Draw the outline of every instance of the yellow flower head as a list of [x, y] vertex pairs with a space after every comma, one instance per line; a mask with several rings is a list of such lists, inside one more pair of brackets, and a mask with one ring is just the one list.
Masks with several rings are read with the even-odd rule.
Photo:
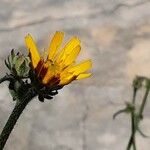
[[38, 78], [41, 82], [43, 84], [48, 87], [59, 86], [63, 86], [68, 84], [74, 80], [77, 80], [89, 77], [91, 76], [91, 73], [86, 72], [92, 67], [92, 63], [91, 60], [87, 60], [82, 62], [78, 64], [74, 63], [81, 49], [80, 42], [80, 40], [76, 37], [72, 37], [70, 41], [60, 50], [61, 45], [64, 37], [64, 33], [63, 32], [59, 32], [57, 31], [54, 35], [47, 50], [45, 52], [47, 53], [46, 57], [44, 53], [44, 55], [40, 56], [36, 45], [31, 35], [29, 33], [25, 38], [25, 42], [27, 47], [29, 51], [29, 55], [31, 60], [31, 64]]

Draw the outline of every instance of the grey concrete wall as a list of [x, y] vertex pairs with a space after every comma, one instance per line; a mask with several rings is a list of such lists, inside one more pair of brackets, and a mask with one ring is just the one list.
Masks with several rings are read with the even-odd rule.
[[[48, 101], [41, 103], [35, 98], [26, 109], [14, 129], [6, 145], [5, 150], [125, 150], [130, 131], [129, 119], [127, 115], [121, 115], [113, 122], [112, 117], [113, 113], [124, 106], [124, 102], [130, 100], [132, 94], [131, 87], [132, 80], [136, 74], [150, 76], [150, 0], [57, 0], [38, 0], [32, 1], [28, 0], [24, 1], [20, 0], [0, 0], [0, 71], [2, 77], [7, 71], [4, 65], [4, 60], [12, 48], [25, 52], [24, 37], [27, 33], [31, 33], [36, 39], [41, 50], [47, 46], [50, 38], [57, 29], [66, 32], [66, 42], [72, 35], [76, 35], [82, 40], [82, 49], [81, 58], [91, 58], [93, 61], [92, 77], [82, 81], [78, 81], [66, 87], [55, 97], [53, 101]], [[1, 130], [14, 106], [7, 88], [7, 83], [3, 83], [0, 87], [0, 130]], [[150, 101], [145, 112], [145, 116], [144, 121], [141, 125], [143, 130], [150, 136]], [[150, 150], [150, 139], [144, 139], [138, 135], [137, 143], [138, 143], [138, 150]]]

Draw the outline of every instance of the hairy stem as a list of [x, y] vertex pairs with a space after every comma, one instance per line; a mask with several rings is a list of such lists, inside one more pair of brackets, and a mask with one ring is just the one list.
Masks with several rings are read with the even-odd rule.
[[27, 93], [25, 97], [23, 99], [16, 103], [15, 107], [12, 112], [2, 131], [0, 135], [0, 150], [3, 150], [4, 147], [10, 134], [14, 127], [18, 119], [23, 111], [27, 105], [31, 100], [32, 98], [36, 96], [35, 92], [34, 91], [30, 89]]
[[0, 78], [0, 83], [1, 83], [5, 81], [11, 81], [12, 79], [12, 75], [6, 75], [2, 78]]

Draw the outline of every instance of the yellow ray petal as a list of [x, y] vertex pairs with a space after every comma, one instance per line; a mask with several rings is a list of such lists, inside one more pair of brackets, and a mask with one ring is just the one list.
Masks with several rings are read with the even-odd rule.
[[60, 81], [59, 85], [66, 85], [73, 81], [74, 80], [75, 80], [74, 76], [72, 75], [68, 76], [65, 77], [60, 79]]
[[54, 72], [52, 70], [48, 69], [48, 70], [42, 81], [43, 84], [47, 84], [52, 77], [54, 76]]
[[81, 49], [81, 47], [79, 45], [75, 47], [67, 58], [66, 56], [66, 59], [65, 59], [63, 64], [66, 66], [68, 66], [74, 62], [78, 55]]
[[53, 76], [57, 76], [58, 69], [57, 71], [58, 67], [50, 61], [47, 61], [45, 64], [48, 69], [47, 72], [44, 77], [42, 81], [44, 84], [47, 84], [51, 78], [55, 77]]
[[67, 72], [65, 76], [65, 73], [62, 77], [61, 75], [60, 83], [58, 84], [62, 85], [66, 85], [73, 81], [74, 80], [79, 80], [90, 77], [92, 74], [93, 73], [86, 73], [80, 74], [77, 76], [73, 74], [68, 73]]
[[65, 59], [72, 51], [76, 46], [80, 45], [80, 41], [77, 37], [73, 37], [65, 46], [60, 53], [56, 61], [58, 62], [56, 63], [59, 63], [65, 60]]
[[29, 51], [31, 59], [32, 64], [35, 69], [40, 60], [40, 56], [37, 49], [36, 45], [31, 35], [29, 33], [25, 38], [25, 43]]
[[48, 49], [48, 58], [49, 60], [53, 60], [56, 53], [58, 49], [61, 45], [63, 40], [64, 34], [65, 33], [61, 32], [57, 31], [54, 35], [54, 36], [51, 41], [50, 44], [49, 48]]
[[68, 70], [68, 72], [72, 72], [74, 75], [78, 75], [82, 73], [83, 73], [88, 70], [92, 67], [92, 63], [91, 60], [87, 60], [83, 62], [74, 66]]
[[93, 73], [83, 73], [85, 74], [80, 74], [76, 79], [78, 80], [90, 77], [92, 74]]

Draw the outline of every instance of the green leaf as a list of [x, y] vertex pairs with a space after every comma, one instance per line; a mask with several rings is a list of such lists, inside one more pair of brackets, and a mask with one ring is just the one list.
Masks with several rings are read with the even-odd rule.
[[15, 53], [13, 48], [11, 51], [11, 59], [13, 60], [15, 56]]
[[3, 61], [5, 62], [5, 64], [10, 71], [11, 69], [11, 68], [7, 61], [8, 60]]
[[22, 77], [23, 76], [24, 76], [26, 69], [26, 62], [24, 61], [20, 66], [17, 71], [18, 75]]
[[18, 96], [16, 92], [14, 90], [10, 90], [9, 88], [9, 91], [11, 95], [12, 96], [14, 101], [17, 100], [18, 100]]
[[149, 136], [148, 136], [142, 132], [140, 128], [138, 127], [137, 131], [139, 132], [141, 136], [145, 138], [149, 138]]

